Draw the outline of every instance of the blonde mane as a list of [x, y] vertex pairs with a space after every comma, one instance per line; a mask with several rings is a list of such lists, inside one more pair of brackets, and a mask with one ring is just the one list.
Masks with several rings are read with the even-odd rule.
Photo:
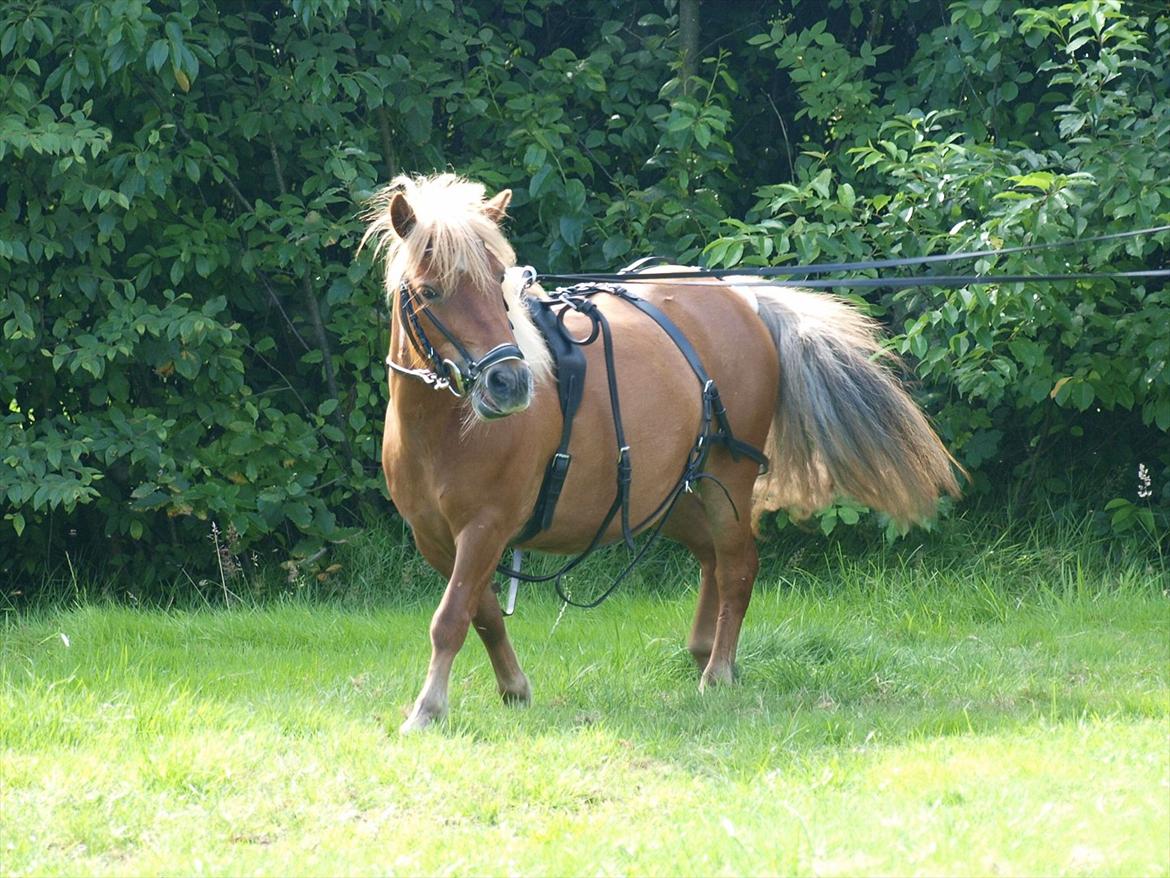
[[[495, 290], [500, 280], [491, 273], [486, 253], [491, 253], [508, 269], [515, 265], [515, 252], [496, 223], [486, 212], [485, 186], [453, 174], [447, 173], [428, 176], [399, 175], [372, 198], [363, 218], [369, 223], [359, 246], [359, 251], [372, 241], [375, 255], [385, 260], [384, 285], [390, 299], [413, 268], [425, 260], [442, 287], [452, 288], [459, 276], [468, 276], [479, 290]], [[552, 375], [551, 354], [521, 300], [525, 293], [518, 284], [504, 283], [503, 293], [516, 340], [538, 384]], [[389, 204], [398, 192], [404, 196], [414, 213], [415, 222], [405, 237], [400, 237], [393, 226]]]

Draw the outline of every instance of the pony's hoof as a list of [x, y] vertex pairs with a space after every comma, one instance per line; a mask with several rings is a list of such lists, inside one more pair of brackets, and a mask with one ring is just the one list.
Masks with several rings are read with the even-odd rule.
[[520, 707], [526, 707], [530, 705], [532, 700], [532, 693], [531, 688], [526, 678], [524, 678], [521, 685], [506, 689], [502, 689], [500, 694], [504, 703], [509, 706]]
[[725, 686], [734, 684], [735, 680], [734, 669], [730, 666], [723, 666], [725, 667], [713, 668], [709, 667], [705, 669], [700, 679], [699, 686], [700, 693], [705, 692], [708, 687]]
[[431, 722], [430, 718], [425, 718], [412, 715], [399, 726], [399, 734], [404, 736], [414, 734], [419, 732], [426, 728]]
[[434, 722], [443, 718], [443, 713], [430, 711], [416, 707], [399, 728], [399, 734], [404, 735], [410, 735], [421, 731], [431, 726]]
[[704, 650], [700, 648], [688, 649], [701, 675], [709, 663], [710, 659], [710, 650]]

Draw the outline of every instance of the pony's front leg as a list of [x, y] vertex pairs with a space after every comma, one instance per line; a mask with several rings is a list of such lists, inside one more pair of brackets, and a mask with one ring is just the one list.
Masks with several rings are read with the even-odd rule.
[[506, 540], [490, 525], [472, 524], [455, 539], [455, 559], [447, 586], [430, 625], [432, 655], [425, 682], [409, 716], [399, 729], [404, 733], [420, 730], [447, 714], [449, 677], [455, 656], [462, 646], [473, 618], [483, 616], [482, 600]]
[[497, 681], [498, 689], [506, 704], [525, 706], [531, 702], [531, 690], [529, 682], [522, 670], [508, 637], [501, 609], [495, 593], [489, 588], [484, 588], [481, 594], [479, 608], [474, 618], [474, 625], [488, 653]]

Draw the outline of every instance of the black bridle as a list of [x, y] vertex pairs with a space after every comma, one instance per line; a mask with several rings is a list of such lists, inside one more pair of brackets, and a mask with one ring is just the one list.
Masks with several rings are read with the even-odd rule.
[[[500, 343], [476, 360], [467, 349], [428, 307], [420, 310], [454, 348], [460, 357], [458, 361], [443, 357], [430, 341], [420, 319], [420, 311], [415, 307], [413, 290], [404, 280], [398, 291], [398, 310], [401, 323], [410, 345], [426, 364], [425, 368], [410, 368], [397, 363], [388, 355], [385, 363], [390, 370], [418, 379], [438, 390], [448, 390], [457, 397], [464, 397], [481, 375], [489, 368], [501, 362], [512, 361], [525, 362], [525, 357], [519, 347], [513, 342]], [[504, 299], [505, 311], [509, 307]]]

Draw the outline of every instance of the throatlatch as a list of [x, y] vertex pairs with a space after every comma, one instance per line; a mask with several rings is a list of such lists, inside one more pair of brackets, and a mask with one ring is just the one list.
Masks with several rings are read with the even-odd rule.
[[[546, 299], [524, 298], [533, 320], [545, 337], [554, 359], [563, 423], [561, 442], [548, 463], [532, 516], [511, 542], [515, 547], [549, 528], [572, 461], [569, 449], [574, 418], [583, 394], [587, 361], [579, 348], [601, 339], [618, 456], [615, 498], [587, 548], [551, 575], [522, 574], [515, 549], [510, 567], [499, 565], [496, 570], [512, 579], [506, 615], [510, 615], [518, 582], [554, 582], [558, 596], [570, 606], [593, 608], [610, 596], [657, 539], [679, 496], [703, 479], [718, 480], [703, 469], [712, 444], [722, 444], [736, 460], [746, 456], [765, 471], [769, 460], [759, 449], [735, 437], [714, 380], [707, 374], [695, 349], [675, 324], [655, 305], [630, 293], [620, 285], [587, 283], [558, 290]], [[702, 398], [702, 414], [698, 433], [678, 481], [655, 510], [640, 523], [631, 525], [629, 514], [632, 462], [622, 423], [618, 386], [609, 321], [591, 299], [600, 293], [619, 297], [652, 319], [676, 345], [698, 380]], [[599, 597], [587, 603], [574, 602], [562, 589], [561, 579], [594, 552], [619, 512], [623, 540], [634, 555], [630, 562]], [[584, 315], [592, 322], [590, 332], [582, 339], [570, 335], [564, 321], [571, 310]], [[648, 540], [638, 550], [633, 535], [657, 520]]]

